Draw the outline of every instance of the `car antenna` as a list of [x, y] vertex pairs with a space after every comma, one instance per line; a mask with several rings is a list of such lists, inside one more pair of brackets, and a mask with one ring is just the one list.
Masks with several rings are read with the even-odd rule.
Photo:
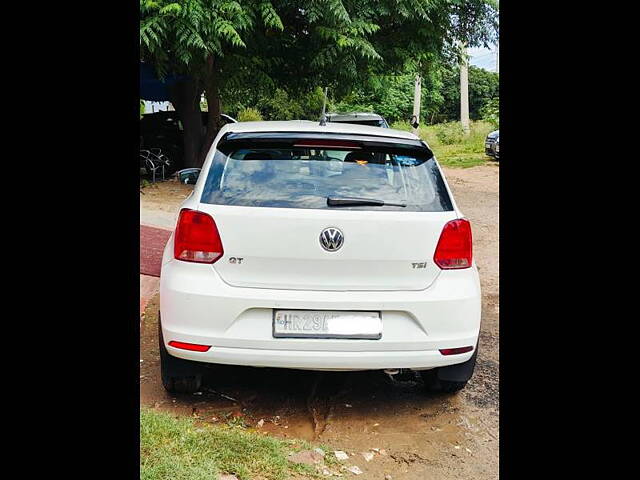
[[326, 126], [327, 118], [325, 113], [326, 111], [326, 107], [327, 97], [328, 87], [325, 87], [324, 92], [324, 96], [322, 109], [320, 121], [319, 125], [322, 126]]

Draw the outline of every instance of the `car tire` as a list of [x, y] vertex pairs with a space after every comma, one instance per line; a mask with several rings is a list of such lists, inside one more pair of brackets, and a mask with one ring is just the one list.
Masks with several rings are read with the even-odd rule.
[[164, 388], [170, 393], [176, 393], [191, 394], [200, 391], [202, 384], [202, 373], [201, 369], [197, 363], [175, 357], [169, 354], [165, 346], [160, 322], [159, 318], [158, 325], [158, 332], [160, 356], [161, 376]]
[[472, 376], [476, 364], [478, 348], [476, 344], [474, 352], [471, 358], [465, 362], [458, 364], [426, 370], [420, 371], [426, 390], [433, 393], [455, 393], [461, 390], [465, 387]]
[[465, 387], [468, 381], [454, 381], [440, 380], [437, 375], [437, 369], [433, 369], [431, 370], [421, 371], [420, 374], [425, 385], [426, 392], [437, 393], [456, 393]]

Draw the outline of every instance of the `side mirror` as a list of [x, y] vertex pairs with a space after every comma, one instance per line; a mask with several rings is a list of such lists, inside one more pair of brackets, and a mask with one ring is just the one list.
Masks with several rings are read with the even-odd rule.
[[410, 120], [410, 124], [412, 127], [417, 129], [419, 127], [419, 123], [417, 118], [416, 115], [412, 115], [412, 116]]
[[176, 174], [179, 182], [183, 184], [195, 184], [198, 180], [201, 169], [199, 168], [188, 168], [178, 171]]

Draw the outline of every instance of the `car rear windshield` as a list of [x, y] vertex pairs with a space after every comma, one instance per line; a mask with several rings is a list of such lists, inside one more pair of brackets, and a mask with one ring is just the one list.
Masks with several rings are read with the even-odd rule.
[[[241, 138], [236, 141], [221, 141], [214, 155], [200, 202], [219, 205], [316, 209], [386, 210], [429, 212], [453, 211], [451, 201], [431, 151], [423, 146], [379, 142], [353, 141], [344, 136], [339, 139], [320, 139], [296, 138], [274, 139], [264, 135], [261, 139]], [[359, 204], [350, 200], [374, 200], [376, 204]], [[332, 204], [327, 199], [341, 199], [340, 205]]]

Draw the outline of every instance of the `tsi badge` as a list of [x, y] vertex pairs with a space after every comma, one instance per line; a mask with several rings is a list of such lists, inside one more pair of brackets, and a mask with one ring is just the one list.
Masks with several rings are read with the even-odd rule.
[[337, 228], [333, 227], [329, 227], [322, 230], [319, 238], [322, 248], [329, 252], [333, 252], [339, 250], [342, 246], [344, 242], [344, 236], [342, 232]]
[[412, 263], [413, 270], [414, 269], [423, 269], [427, 267], [427, 262], [415, 262], [417, 263]]

